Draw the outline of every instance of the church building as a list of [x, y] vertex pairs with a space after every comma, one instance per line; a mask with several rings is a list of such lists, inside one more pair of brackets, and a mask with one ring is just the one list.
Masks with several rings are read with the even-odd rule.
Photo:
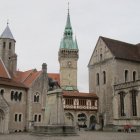
[[89, 71], [89, 92], [95, 92], [99, 98], [98, 115], [99, 121], [103, 128], [107, 130], [108, 129], [120, 131], [124, 129], [123, 126], [126, 125], [131, 125], [134, 130], [140, 130], [140, 74], [140, 44], [132, 44], [112, 39], [100, 36], [98, 40], [88, 65]]

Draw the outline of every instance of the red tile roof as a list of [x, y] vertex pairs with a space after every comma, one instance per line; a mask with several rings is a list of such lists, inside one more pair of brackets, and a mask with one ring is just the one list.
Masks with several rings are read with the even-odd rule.
[[16, 80], [4, 78], [0, 78], [0, 85], [9, 86], [15, 87], [20, 88], [18, 87], [23, 88], [27, 89], [27, 88], [23, 83], [15, 81]]
[[58, 73], [48, 73], [48, 77], [49, 77], [59, 82], [57, 83], [60, 83], [60, 74]]
[[28, 87], [30, 87], [32, 84], [37, 78], [41, 73], [43, 71], [38, 71], [35, 69], [31, 69], [33, 70], [24, 71], [26, 72], [17, 71], [17, 73], [15, 77], [16, 80], [19, 81], [20, 81]]
[[94, 93], [86, 93], [78, 92], [68, 91], [64, 91], [63, 93], [63, 97], [73, 97], [86, 98], [96, 98], [97, 99], [98, 98], [96, 94]]
[[1, 58], [0, 59], [0, 77], [6, 78], [10, 78], [10, 76]]

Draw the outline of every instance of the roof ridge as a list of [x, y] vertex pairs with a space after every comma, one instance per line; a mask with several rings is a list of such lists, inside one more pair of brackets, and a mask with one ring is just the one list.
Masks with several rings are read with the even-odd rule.
[[100, 38], [104, 40], [106, 43], [106, 40], [109, 40], [118, 42], [127, 44], [135, 46], [137, 46], [137, 44], [128, 43], [123, 41], [118, 40], [106, 37], [100, 36]]

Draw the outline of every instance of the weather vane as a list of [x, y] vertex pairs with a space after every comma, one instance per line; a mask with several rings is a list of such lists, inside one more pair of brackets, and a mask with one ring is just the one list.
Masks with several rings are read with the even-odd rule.
[[69, 1], [68, 3], [68, 14], [69, 12]]
[[7, 25], [9, 25], [9, 19], [7, 19]]

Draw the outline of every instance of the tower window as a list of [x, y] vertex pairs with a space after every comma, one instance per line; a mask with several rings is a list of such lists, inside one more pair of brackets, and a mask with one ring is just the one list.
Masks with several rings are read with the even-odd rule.
[[136, 71], [133, 71], [133, 81], [136, 81]]
[[6, 42], [3, 42], [3, 47], [5, 50], [6, 44]]
[[10, 41], [9, 46], [9, 50], [10, 50], [12, 45]]
[[128, 80], [128, 70], [125, 70], [125, 82], [129, 81]]

